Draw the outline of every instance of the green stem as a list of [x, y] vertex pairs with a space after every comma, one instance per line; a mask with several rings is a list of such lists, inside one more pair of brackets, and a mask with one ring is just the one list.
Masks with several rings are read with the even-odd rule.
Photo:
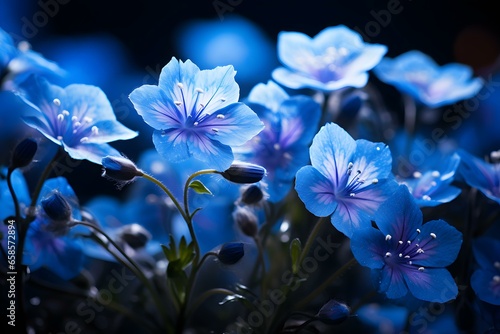
[[10, 167], [7, 174], [7, 180], [8, 188], [10, 192], [14, 204], [15, 210], [15, 215], [16, 219], [20, 219], [21, 215], [20, 214], [20, 208], [18, 199], [12, 184], [12, 174], [14, 171], [14, 169], [10, 169]]
[[307, 255], [320, 230], [323, 225], [324, 221], [325, 223], [329, 217], [330, 216], [325, 216], [327, 217], [323, 217], [319, 218], [313, 229], [309, 235], [305, 245], [304, 246], [301, 253], [298, 264], [300, 266]]
[[410, 137], [413, 137], [415, 132], [416, 127], [417, 115], [417, 109], [415, 101], [411, 96], [405, 94], [404, 96], [403, 94], [404, 110], [404, 119], [405, 127], [407, 132]]
[[159, 297], [158, 293], [149, 280], [144, 274], [139, 266], [135, 262], [132, 258], [131, 258], [114, 242], [110, 236], [96, 226], [92, 224], [84, 222], [78, 221], [74, 221], [73, 224], [76, 225], [80, 225], [88, 227], [94, 230], [104, 236], [109, 243], [113, 246], [128, 263], [119, 256], [113, 252], [110, 248], [103, 244], [101, 245], [123, 265], [133, 272], [141, 281], [150, 292], [151, 295], [155, 304], [158, 308], [163, 314], [162, 318], [167, 329], [172, 327], [171, 326], [168, 320], [168, 313]]
[[175, 197], [169, 189], [165, 186], [164, 186], [162, 182], [150, 175], [146, 174], [145, 173], [142, 177], [152, 182], [162, 189], [172, 201], [179, 212], [182, 216], [185, 221], [188, 222], [189, 218], [177, 199]]
[[49, 176], [55, 164], [61, 159], [64, 154], [63, 149], [59, 147], [58, 150], [50, 162], [47, 164], [40, 177], [37, 184], [32, 196], [31, 201], [30, 208], [29, 206], [28, 216], [34, 217], [36, 213], [35, 207], [40, 193], [42, 189], [43, 185], [45, 181]]
[[254, 241], [258, 249], [258, 259], [255, 266], [257, 268], [260, 266], [262, 269], [262, 273], [261, 278], [262, 276], [261, 289], [261, 298], [264, 298], [267, 288], [266, 290], [266, 286], [265, 273], [266, 275], [265, 267], [265, 263], [263, 253], [263, 246], [260, 241], [258, 237], [259, 236], [254, 236]]
[[340, 268], [337, 270], [318, 287], [309, 294], [304, 298], [297, 304], [297, 309], [300, 309], [304, 307], [311, 301], [316, 297], [333, 282], [338, 278], [342, 276], [347, 270], [357, 263], [356, 259], [352, 258], [351, 260], [346, 263]]

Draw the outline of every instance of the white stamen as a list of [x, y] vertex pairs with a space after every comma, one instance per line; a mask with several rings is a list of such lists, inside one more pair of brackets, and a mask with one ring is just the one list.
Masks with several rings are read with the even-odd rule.
[[59, 135], [58, 137], [57, 135], [57, 140], [61, 140], [60, 141], [64, 138], [63, 137]]
[[411, 265], [414, 263], [412, 261], [408, 261], [408, 264]]
[[437, 185], [436, 181], [432, 181], [431, 184], [431, 186], [435, 187]]
[[350, 162], [348, 164], [348, 169], [352, 169], [353, 168], [353, 164], [354, 163]]
[[418, 254], [420, 254], [424, 253], [424, 250], [421, 248], [420, 247], [417, 251]]
[[430, 236], [434, 239], [438, 238], [437, 237], [435, 233], [430, 233]]
[[280, 146], [279, 143], [275, 143], [273, 146], [274, 149], [276, 150], [280, 150]]
[[71, 120], [72, 122], [76, 122], [78, 119], [78, 117], [76, 116], [72, 116]]
[[284, 158], [289, 160], [293, 158], [292, 157], [290, 153], [286, 152], [282, 154], [284, 155], [283, 156]]
[[494, 267], [498, 269], [500, 269], [500, 262], [499, 261], [495, 261], [494, 263]]
[[409, 240], [408, 239], [407, 244], [411, 244], [411, 241]]
[[422, 173], [418, 171], [416, 171], [413, 173], [413, 177], [416, 178], [420, 178], [422, 175]]
[[31, 48], [31, 44], [27, 41], [20, 41], [17, 46], [18, 50], [22, 52], [26, 52], [30, 50]]
[[94, 120], [93, 119], [89, 117], [85, 116], [83, 119], [85, 122], [90, 123]]
[[81, 123], [77, 121], [76, 123], [75, 121], [73, 125], [76, 129], [76, 127], [80, 127], [81, 125]]
[[409, 259], [410, 257], [411, 256], [407, 255], [403, 257], [406, 259]]
[[54, 105], [59, 106], [61, 105], [61, 103], [59, 99], [55, 98], [53, 101]]
[[182, 102], [180, 101], [174, 101], [174, 104], [178, 106], [182, 105]]
[[400, 258], [404, 256], [403, 255], [402, 253], [399, 253], [399, 256]]
[[61, 122], [64, 120], [64, 115], [62, 114], [58, 114], [57, 116], [57, 120]]
[[400, 240], [400, 241], [397, 242], [401, 245], [402, 243], [403, 245], [403, 241]]
[[198, 123], [197, 121], [193, 123], [194, 126], [198, 126], [199, 125], [199, 121]]
[[423, 195], [422, 198], [424, 201], [430, 201], [431, 199], [431, 197], [427, 195]]
[[440, 172], [436, 170], [434, 171], [432, 171], [431, 175], [436, 178], [439, 177], [440, 177]]
[[393, 255], [389, 252], [388, 251], [385, 255], [385, 257], [389, 257]]
[[385, 240], [388, 241], [392, 239], [392, 236], [388, 234], [387, 236], [386, 234]]
[[69, 116], [70, 115], [69, 111], [65, 110], [63, 110], [62, 113], [64, 116]]
[[350, 193], [349, 196], [351, 197], [355, 197], [355, 193]]
[[80, 140], [81, 144], [82, 143], [88, 142], [89, 138], [87, 137], [82, 137]]
[[376, 150], [379, 151], [380, 151], [380, 147], [376, 147]]
[[222, 114], [218, 114], [216, 117], [219, 119], [223, 119], [226, 117]]
[[91, 130], [93, 135], [97, 135], [99, 131], [98, 127], [96, 126], [92, 126]]
[[420, 235], [421, 231], [420, 229], [416, 229], [417, 233], [419, 233]]
[[372, 184], [376, 184], [380, 181], [379, 180], [375, 178], [375, 179], [372, 180]]
[[493, 278], [493, 281], [496, 283], [500, 283], [500, 276], [499, 275], [495, 275]]
[[421, 272], [422, 272], [426, 269], [424, 267], [420, 267], [417, 269]]
[[203, 89], [199, 88], [196, 88], [195, 91], [199, 93], [204, 93]]
[[184, 88], [183, 84], [179, 82], [180, 83], [177, 83], [178, 88], [183, 89]]

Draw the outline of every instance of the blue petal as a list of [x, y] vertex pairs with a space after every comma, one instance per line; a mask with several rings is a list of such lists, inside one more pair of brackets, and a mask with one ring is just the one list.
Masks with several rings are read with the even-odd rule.
[[278, 56], [281, 62], [285, 65], [292, 69], [299, 71], [303, 71], [303, 65], [299, 61], [300, 58], [305, 57], [310, 57], [314, 55], [311, 45], [312, 41], [310, 37], [302, 33], [298, 32], [280, 32], [278, 35]]
[[391, 152], [388, 146], [382, 143], [375, 143], [362, 139], [356, 140], [356, 151], [352, 158], [353, 166], [353, 171], [361, 171], [359, 178], [368, 182], [374, 179], [384, 179], [391, 175], [392, 163], [392, 159]]
[[46, 180], [43, 185], [38, 198], [37, 204], [39, 204], [42, 199], [47, 197], [51, 195], [54, 190], [56, 190], [61, 193], [70, 205], [72, 209], [72, 217], [75, 219], [81, 219], [80, 208], [78, 198], [76, 194], [71, 186], [65, 177], [57, 177]]
[[355, 234], [353, 232], [350, 243], [351, 251], [358, 262], [363, 266], [373, 269], [381, 269], [385, 264], [383, 258], [386, 252], [387, 244], [384, 236], [380, 231], [370, 227], [357, 230]]
[[279, 109], [279, 112], [282, 117], [281, 120], [280, 147], [289, 147], [296, 144], [301, 145], [310, 145], [312, 138], [317, 132], [319, 122], [321, 114], [321, 109], [318, 103], [308, 96], [297, 95], [283, 102]]
[[404, 277], [410, 291], [416, 298], [427, 301], [442, 303], [455, 299], [458, 293], [458, 288], [452, 276], [446, 269], [438, 268], [426, 268], [422, 271], [418, 270], [417, 267], [407, 267]]
[[260, 83], [253, 87], [248, 96], [248, 102], [259, 104], [264, 106], [268, 109], [273, 111], [277, 111], [282, 103], [289, 98], [288, 94], [279, 86], [273, 81], [269, 80], [266, 84]]
[[387, 266], [379, 271], [379, 292], [386, 294], [388, 298], [395, 299], [403, 297], [408, 293], [408, 289], [405, 283], [405, 277], [404, 273], [400, 271], [398, 267], [392, 268]]
[[206, 130], [208, 137], [225, 145], [234, 146], [242, 145], [259, 133], [265, 127], [259, 119], [257, 115], [247, 106], [241, 103], [234, 103], [208, 116], [201, 121], [197, 127], [201, 132], [201, 129]]
[[180, 127], [184, 122], [187, 116], [174, 104], [174, 100], [169, 99], [163, 91], [159, 87], [151, 85], [144, 85], [133, 90], [129, 96], [130, 99], [138, 113], [148, 125], [158, 130], [167, 129], [173, 127]]
[[361, 206], [368, 204], [372, 206], [378, 206], [377, 202], [368, 203], [357, 200], [347, 201], [349, 200], [343, 200], [339, 202], [337, 209], [330, 219], [335, 228], [350, 238], [360, 229], [369, 227], [371, 224], [371, 219], [370, 212], [367, 212], [366, 207]]
[[90, 118], [92, 123], [103, 120], [116, 120], [111, 104], [103, 91], [99, 87], [90, 85], [78, 84], [73, 84], [68, 86], [64, 89], [66, 93], [66, 97], [61, 99], [61, 108], [70, 111], [71, 116], [75, 116], [79, 119], [86, 117]]
[[224, 171], [230, 166], [234, 159], [232, 152], [231, 147], [209, 138], [202, 133], [201, 135], [195, 132], [165, 131], [154, 131], [153, 136], [153, 142], [159, 154], [169, 161], [173, 162], [177, 162], [192, 158], [197, 160], [206, 162], [206, 168], [214, 168], [220, 171]]
[[391, 235], [391, 240], [395, 245], [398, 241], [413, 240], [416, 235], [416, 230], [421, 227], [423, 218], [422, 213], [415, 201], [413, 197], [409, 192], [407, 186], [401, 185], [389, 199], [381, 205], [379, 209], [373, 214], [377, 225], [384, 235]]
[[332, 193], [333, 187], [330, 181], [321, 174], [318, 170], [311, 166], [306, 166], [297, 171], [296, 178], [295, 188], [300, 198], [310, 212], [317, 216], [321, 217], [330, 215], [334, 211], [337, 206], [334, 194]]
[[352, 156], [356, 148], [356, 144], [353, 138], [343, 129], [335, 123], [328, 123], [321, 128], [314, 138], [310, 150], [310, 157], [312, 165], [320, 172], [331, 181], [333, 185], [332, 189], [336, 189], [339, 185], [340, 181], [347, 172], [349, 162], [352, 162]]
[[102, 120], [104, 121], [99, 121], [94, 124], [93, 127], [95, 126], [98, 130], [98, 134], [92, 134], [91, 128], [89, 128], [90, 132], [88, 135], [88, 143], [106, 143], [118, 140], [125, 140], [135, 138], [139, 133], [131, 130], [122, 124], [117, 121], [111, 120]]
[[500, 305], [500, 283], [496, 283], [496, 287], [493, 287], [494, 282], [493, 277], [499, 274], [494, 272], [481, 269], [477, 269], [472, 275], [470, 280], [472, 287], [479, 299], [490, 304], [495, 305]]
[[383, 56], [387, 53], [388, 49], [385, 45], [375, 44], [365, 44], [364, 48], [358, 56], [350, 63], [347, 66], [345, 73], [346, 76], [352, 76], [356, 73], [358, 73], [370, 70], [376, 66], [381, 60]]
[[74, 147], [71, 147], [63, 143], [64, 150], [74, 159], [78, 160], [82, 160], [84, 159], [99, 165], [101, 165], [102, 159], [106, 156], [122, 156], [119, 152], [108, 144], [94, 144], [96, 143], [81, 144]]
[[[421, 232], [416, 239], [416, 243], [424, 250], [424, 253], [415, 255], [412, 259], [414, 264], [426, 267], [444, 267], [453, 263], [459, 253], [462, 242], [462, 233], [460, 232], [454, 227], [442, 220], [434, 220], [424, 224], [420, 229]], [[430, 236], [432, 232], [434, 236]]]

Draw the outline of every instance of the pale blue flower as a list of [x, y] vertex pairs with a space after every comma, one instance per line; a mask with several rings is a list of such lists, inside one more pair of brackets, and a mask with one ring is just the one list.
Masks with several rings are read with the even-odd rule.
[[272, 76], [280, 84], [292, 89], [309, 88], [326, 92], [331, 92], [346, 87], [355, 87], [359, 88], [365, 86], [369, 77], [367, 72], [377, 65], [387, 51], [387, 47], [383, 45], [365, 43], [359, 34], [343, 25], [329, 27], [323, 30], [313, 38], [299, 32], [281, 32], [278, 36], [278, 57], [285, 67], [279, 67], [273, 71]]
[[23, 90], [22, 97], [33, 108], [22, 116], [25, 123], [41, 132], [46, 137], [63, 148], [74, 159], [85, 159], [100, 165], [102, 158], [106, 156], [120, 156], [119, 152], [107, 143], [114, 141], [130, 139], [136, 137], [138, 133], [129, 129], [117, 121], [111, 105], [103, 91], [95, 86], [79, 84], [73, 84], [63, 88], [51, 84], [45, 79], [33, 76], [26, 80], [22, 86]]
[[239, 96], [239, 88], [234, 79], [236, 73], [232, 66], [217, 67], [211, 70], [201, 70], [189, 60], [184, 62], [173, 59], [162, 69], [158, 85], [144, 85], [134, 90], [129, 96], [137, 111], [143, 118], [146, 123], [155, 129], [153, 136], [154, 145], [160, 154], [169, 161], [176, 162], [192, 159], [206, 162], [206, 168], [215, 168], [222, 171], [228, 168], [233, 161], [232, 147], [244, 144], [263, 129], [263, 125], [254, 112], [246, 105], [238, 102]]
[[398, 187], [391, 172], [391, 153], [387, 145], [380, 143], [375, 143], [360, 139], [355, 141], [346, 131], [336, 124], [329, 123], [322, 127], [313, 140], [310, 150], [310, 157], [312, 166], [304, 166], [297, 172], [295, 188], [300, 198], [310, 212], [317, 216], [323, 217], [332, 214], [331, 221], [336, 228], [350, 238], [357, 229], [371, 225], [371, 216], [378, 208], [393, 192]]
[[423, 104], [431, 108], [437, 108], [446, 105], [452, 104], [458, 101], [470, 98], [477, 94], [483, 86], [483, 81], [479, 78], [473, 78], [473, 73], [471, 67], [457, 63], [452, 63], [441, 66], [437, 64], [427, 55], [419, 51], [414, 50], [405, 53], [393, 59], [385, 58], [374, 68], [374, 72], [380, 80], [395, 87], [400, 91], [412, 97], [418, 102]]

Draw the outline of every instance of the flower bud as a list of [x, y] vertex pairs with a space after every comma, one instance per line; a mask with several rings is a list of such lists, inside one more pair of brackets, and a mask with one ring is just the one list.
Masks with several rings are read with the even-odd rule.
[[133, 181], [137, 177], [143, 176], [144, 174], [132, 161], [124, 157], [114, 156], [107, 156], [102, 159], [102, 165], [104, 169], [102, 176], [107, 177], [116, 181], [122, 182], [126, 182]]
[[264, 197], [264, 194], [260, 187], [261, 186], [255, 185], [257, 184], [252, 184], [244, 190], [242, 194], [240, 199], [241, 203], [243, 203], [247, 205], [251, 205], [259, 203]]
[[55, 221], [62, 221], [66, 222], [70, 220], [72, 213], [72, 208], [64, 197], [58, 192], [54, 192], [48, 197], [41, 201], [41, 205], [47, 217]]
[[350, 313], [350, 309], [347, 305], [332, 299], [321, 307], [319, 311], [316, 316], [318, 319], [327, 324], [332, 325], [338, 324], [344, 321], [349, 317]]
[[243, 207], [237, 207], [233, 213], [233, 218], [240, 228], [243, 233], [248, 236], [252, 237], [256, 235], [258, 230], [258, 219], [256, 215], [252, 211], [247, 208]]
[[230, 242], [223, 244], [218, 253], [218, 258], [221, 263], [228, 265], [232, 265], [238, 262], [244, 255], [244, 248], [243, 243], [239, 242]]
[[26, 138], [17, 145], [14, 150], [11, 161], [11, 169], [21, 168], [26, 166], [31, 163], [36, 152], [38, 147], [37, 143], [34, 139], [30, 138]]
[[138, 224], [134, 223], [129, 225], [124, 226], [118, 233], [119, 238], [130, 246], [134, 249], [138, 249], [143, 247], [150, 241], [152, 237], [149, 231], [148, 231], [142, 226]]
[[225, 171], [221, 173], [224, 178], [232, 182], [242, 184], [259, 182], [264, 176], [266, 173], [266, 169], [258, 165], [249, 163], [241, 162], [233, 162], [233, 164]]

